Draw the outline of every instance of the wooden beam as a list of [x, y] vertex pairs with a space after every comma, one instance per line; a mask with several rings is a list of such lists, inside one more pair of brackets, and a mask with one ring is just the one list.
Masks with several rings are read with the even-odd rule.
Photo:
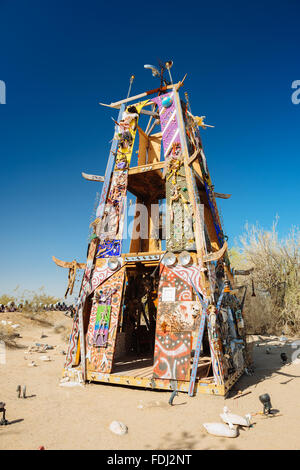
[[[225, 199], [229, 199], [231, 196], [231, 194], [227, 194], [214, 192], [214, 196], [217, 198]], [[204, 194], [203, 195], [207, 193], [203, 190], [200, 190], [200, 193]]]
[[142, 165], [135, 167], [133, 167], [128, 170], [128, 174], [130, 175], [143, 173], [145, 172], [157, 170], [161, 169], [165, 166], [165, 162], [159, 161], [161, 162], [157, 162], [149, 164]]
[[229, 199], [231, 196], [231, 194], [227, 194], [214, 192], [214, 196], [218, 198], [227, 199]]
[[[148, 116], [155, 117], [157, 119], [159, 119], [159, 115], [156, 113], [151, 111], [145, 110], [147, 109], [143, 109], [141, 110], [140, 110], [139, 114], [150, 115]], [[100, 105], [111, 108], [112, 109], [120, 109], [121, 105], [115, 106], [110, 105], [102, 103], [99, 103]], [[150, 104], [151, 104], [151, 102], [147, 103]]]
[[[161, 87], [147, 91], [138, 95], [133, 96], [119, 101], [117, 102], [110, 103], [110, 105], [105, 105], [103, 106], [107, 106], [115, 108], [118, 108], [120, 104], [121, 105], [134, 100], [145, 97], [146, 96], [160, 92], [166, 91], [170, 89], [174, 89], [177, 91], [182, 86], [187, 74], [186, 74], [182, 80], [175, 84], [167, 86]], [[100, 103], [98, 103], [102, 105], [104, 104]]]
[[165, 87], [154, 89], [125, 99], [121, 100], [117, 102], [110, 103], [109, 105], [106, 105], [102, 103], [98, 103], [101, 105], [107, 106], [118, 109], [121, 105], [147, 96], [158, 92], [161, 91], [167, 91], [168, 88], [172, 88], [172, 86], [166, 87], [165, 85]]
[[190, 166], [199, 155], [199, 151], [197, 149], [192, 156], [188, 159], [188, 163]]

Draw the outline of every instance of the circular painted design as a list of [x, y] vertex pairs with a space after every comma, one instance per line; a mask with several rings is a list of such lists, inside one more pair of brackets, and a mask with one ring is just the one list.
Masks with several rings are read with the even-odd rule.
[[161, 102], [163, 107], [168, 108], [172, 105], [173, 101], [174, 100], [170, 97], [167, 97], [161, 100], [163, 101]]

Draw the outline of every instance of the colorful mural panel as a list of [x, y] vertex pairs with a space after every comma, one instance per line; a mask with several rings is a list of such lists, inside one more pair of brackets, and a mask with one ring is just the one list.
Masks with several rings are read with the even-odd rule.
[[176, 380], [188, 380], [190, 372], [191, 346], [191, 332], [182, 332], [178, 333], [176, 332], [168, 333], [158, 332], [156, 339], [154, 357], [153, 378]]
[[158, 105], [162, 132], [162, 136], [166, 165], [165, 169], [166, 183], [166, 200], [168, 209], [167, 213], [166, 222], [167, 231], [166, 236], [166, 240], [167, 250], [173, 251], [190, 250], [195, 250], [195, 244], [193, 228], [193, 211], [189, 200], [180, 138], [180, 134], [174, 97], [174, 92], [155, 97], [152, 101]]
[[195, 301], [185, 301], [183, 302], [161, 302], [159, 306], [158, 322], [157, 326], [158, 330], [166, 332], [171, 332], [194, 331], [196, 328], [196, 319], [200, 314], [201, 308], [199, 303]]
[[[113, 275], [97, 288], [95, 294], [91, 311], [88, 329], [86, 336], [86, 356], [88, 360], [87, 369], [91, 371], [107, 373], [111, 372], [115, 346], [115, 342], [122, 298], [125, 273], [123, 268]], [[94, 345], [95, 332], [95, 328], [97, 320], [97, 313], [100, 299], [103, 292], [108, 292], [112, 291], [111, 300], [106, 302], [106, 306], [110, 301], [110, 312], [108, 332], [105, 342], [105, 347], [97, 346]]]

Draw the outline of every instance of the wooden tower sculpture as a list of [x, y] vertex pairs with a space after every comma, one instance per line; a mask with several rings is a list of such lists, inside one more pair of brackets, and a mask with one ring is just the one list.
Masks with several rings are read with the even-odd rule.
[[[104, 177], [82, 174], [88, 180], [103, 181], [102, 191], [94, 222], [86, 263], [53, 261], [70, 269], [68, 290], [73, 291], [75, 269], [84, 269], [64, 370], [65, 376], [74, 377], [80, 372], [83, 380], [187, 392], [191, 396], [197, 392], [225, 395], [242, 374], [247, 366], [247, 353], [242, 309], [243, 304], [233, 293], [234, 281], [227, 253], [227, 245], [216, 202], [216, 197], [227, 198], [231, 195], [215, 193], [201, 141], [199, 126], [206, 128], [202, 117], [192, 116], [187, 94], [182, 100], [178, 93], [185, 79], [173, 85], [170, 73], [171, 61], [159, 70], [148, 65], [161, 80], [160, 87], [134, 96], [105, 106], [119, 110], [113, 141]], [[130, 245], [125, 251], [127, 205], [126, 201], [129, 193], [136, 198]], [[170, 82], [164, 76], [164, 70], [169, 70]], [[143, 119], [148, 121], [146, 127], [142, 129]]]

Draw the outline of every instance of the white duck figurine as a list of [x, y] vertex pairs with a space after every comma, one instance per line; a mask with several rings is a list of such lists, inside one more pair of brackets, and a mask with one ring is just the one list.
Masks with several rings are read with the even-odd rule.
[[227, 406], [223, 407], [223, 412], [224, 413], [220, 414], [221, 419], [226, 423], [230, 424], [231, 423], [237, 425], [248, 427], [250, 427], [251, 423], [250, 421], [251, 419], [251, 414], [248, 414], [243, 417], [235, 414], [231, 413]]
[[219, 423], [215, 422], [216, 423], [204, 423], [203, 425], [207, 432], [212, 435], [224, 437], [233, 438], [238, 436], [238, 427], [233, 425], [232, 423], [229, 423], [229, 425], [223, 423]]

